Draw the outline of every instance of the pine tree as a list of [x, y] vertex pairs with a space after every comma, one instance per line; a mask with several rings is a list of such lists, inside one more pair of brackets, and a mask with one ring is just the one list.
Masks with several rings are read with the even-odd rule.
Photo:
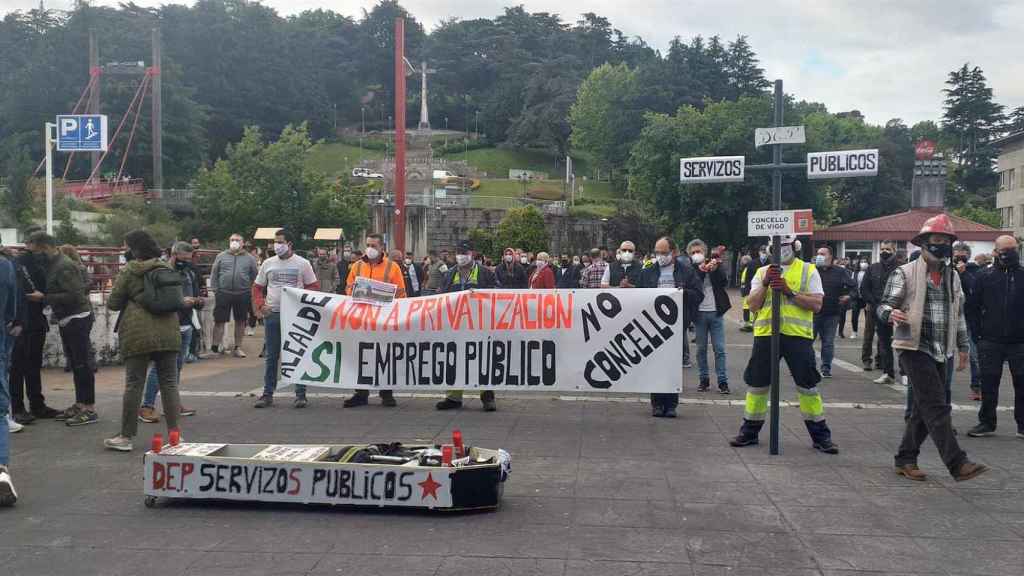
[[980, 67], [970, 68], [966, 62], [961, 68], [950, 73], [946, 84], [950, 87], [943, 90], [945, 95], [943, 129], [951, 143], [953, 158], [960, 164], [955, 172], [956, 188], [964, 197], [952, 200], [964, 203], [973, 199], [988, 200], [994, 197], [997, 180], [993, 167], [996, 152], [991, 142], [1005, 130], [1006, 117], [1003, 106], [994, 101], [992, 92]]
[[759, 61], [749, 44], [746, 37], [741, 35], [734, 41], [729, 44], [728, 56], [725, 65], [725, 69], [728, 76], [729, 86], [728, 99], [735, 100], [744, 96], [760, 96], [772, 84], [764, 77], [764, 71], [759, 65]]
[[1009, 121], [1007, 125], [1007, 133], [1015, 133], [1024, 131], [1024, 106], [1019, 106], [1012, 111], [1009, 115]]

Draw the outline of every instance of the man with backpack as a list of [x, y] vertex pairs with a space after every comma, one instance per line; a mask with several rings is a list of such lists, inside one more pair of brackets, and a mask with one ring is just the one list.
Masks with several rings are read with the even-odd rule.
[[193, 298], [184, 299], [181, 276], [165, 262], [160, 260], [161, 250], [151, 235], [143, 230], [136, 230], [126, 234], [125, 241], [128, 248], [127, 262], [116, 279], [107, 302], [108, 309], [120, 312], [117, 322], [118, 343], [125, 366], [125, 389], [122, 408], [121, 433], [104, 441], [104, 445], [111, 450], [131, 452], [138, 427], [138, 413], [150, 364], [155, 364], [166, 417], [168, 434], [178, 429], [180, 410], [177, 365], [182, 340], [180, 331], [178, 312], [194, 305]]
[[[368, 234], [365, 242], [366, 246], [363, 258], [352, 263], [346, 281], [345, 293], [351, 296], [356, 279], [361, 277], [396, 285], [396, 298], [405, 298], [407, 295], [404, 275], [399, 265], [385, 255], [383, 237], [379, 234]], [[343, 406], [349, 408], [368, 405], [369, 390], [357, 390], [352, 396], [344, 401]], [[383, 406], [388, 407], [398, 406], [391, 390], [381, 390], [379, 394]]]
[[[267, 259], [262, 263], [252, 289], [254, 307], [257, 317], [264, 319], [265, 337], [265, 360], [264, 391], [253, 407], [264, 408], [271, 406], [278, 379], [281, 342], [281, 325], [280, 312], [282, 292], [283, 287], [318, 290], [319, 286], [315, 273], [309, 261], [294, 253], [294, 238], [288, 230], [281, 229], [276, 232], [273, 248], [275, 255]], [[305, 408], [307, 404], [305, 385], [295, 385], [294, 408]]]

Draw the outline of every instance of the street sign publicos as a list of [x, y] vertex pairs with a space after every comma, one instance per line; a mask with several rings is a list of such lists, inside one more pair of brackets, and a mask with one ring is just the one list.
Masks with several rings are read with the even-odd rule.
[[818, 179], [867, 176], [874, 176], [878, 174], [879, 154], [877, 149], [837, 151], [811, 153], [807, 154], [807, 179]]
[[813, 215], [812, 210], [804, 210], [762, 211], [754, 211], [748, 212], [748, 236], [754, 237], [800, 235], [811, 235], [813, 231]]
[[744, 181], [745, 161], [745, 156], [721, 156], [719, 157], [709, 157], [681, 158], [680, 163], [680, 182], [688, 184], [695, 183], [739, 182]]

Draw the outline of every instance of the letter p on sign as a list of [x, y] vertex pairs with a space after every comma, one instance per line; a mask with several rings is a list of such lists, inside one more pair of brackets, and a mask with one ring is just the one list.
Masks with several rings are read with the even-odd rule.
[[60, 137], [66, 137], [69, 135], [77, 133], [78, 129], [78, 119], [65, 117], [60, 119], [59, 133]]

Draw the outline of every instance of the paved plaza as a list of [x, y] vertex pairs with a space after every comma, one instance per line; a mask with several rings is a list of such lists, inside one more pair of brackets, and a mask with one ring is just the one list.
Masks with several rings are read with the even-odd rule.
[[[183, 435], [190, 441], [302, 443], [445, 439], [460, 428], [469, 444], [509, 450], [514, 461], [501, 508], [493, 513], [447, 514], [240, 503], [164, 502], [152, 510], [143, 506], [141, 455], [153, 432], [164, 432], [163, 424], [142, 426], [132, 455], [103, 450], [101, 440], [118, 432], [123, 373], [120, 367], [102, 368], [98, 384], [99, 425], [70, 429], [56, 422], [38, 422], [12, 438], [12, 472], [21, 497], [15, 509], [0, 510], [0, 575], [225, 575], [230, 574], [439, 575], [795, 575], [925, 574], [1018, 576], [1024, 572], [1024, 441], [1015, 438], [1011, 413], [1002, 410], [998, 437], [974, 440], [962, 434], [974, 423], [976, 405], [967, 400], [966, 373], [956, 376], [954, 421], [969, 456], [994, 470], [976, 480], [957, 485], [946, 473], [930, 440], [923, 448], [921, 467], [931, 475], [926, 483], [912, 483], [893, 474], [892, 457], [902, 432], [903, 389], [872, 384], [879, 373], [859, 371], [859, 342], [839, 339], [835, 378], [822, 383], [826, 415], [842, 453], [834, 457], [812, 451], [797, 408], [784, 408], [783, 455], [769, 456], [766, 427], [761, 446], [734, 450], [726, 444], [740, 423], [744, 387], [741, 377], [752, 339], [731, 322], [728, 331], [731, 396], [695, 392], [696, 369], [685, 370], [685, 397], [677, 420], [651, 419], [644, 398], [499, 396], [499, 412], [485, 415], [470, 395], [461, 412], [435, 412], [435, 398], [399, 396], [400, 408], [387, 410], [374, 401], [366, 408], [342, 410], [339, 390], [311, 395], [308, 409], [293, 410], [287, 389], [271, 409], [253, 410], [251, 392], [262, 385], [258, 338], [248, 340], [249, 359], [212, 359], [185, 366], [182, 401], [199, 413], [183, 422]], [[71, 399], [70, 376], [50, 369], [43, 377], [53, 405], [61, 407]], [[784, 369], [783, 399], [795, 400], [795, 391]], [[1003, 407], [1012, 405], [1012, 388], [1004, 385]]]

